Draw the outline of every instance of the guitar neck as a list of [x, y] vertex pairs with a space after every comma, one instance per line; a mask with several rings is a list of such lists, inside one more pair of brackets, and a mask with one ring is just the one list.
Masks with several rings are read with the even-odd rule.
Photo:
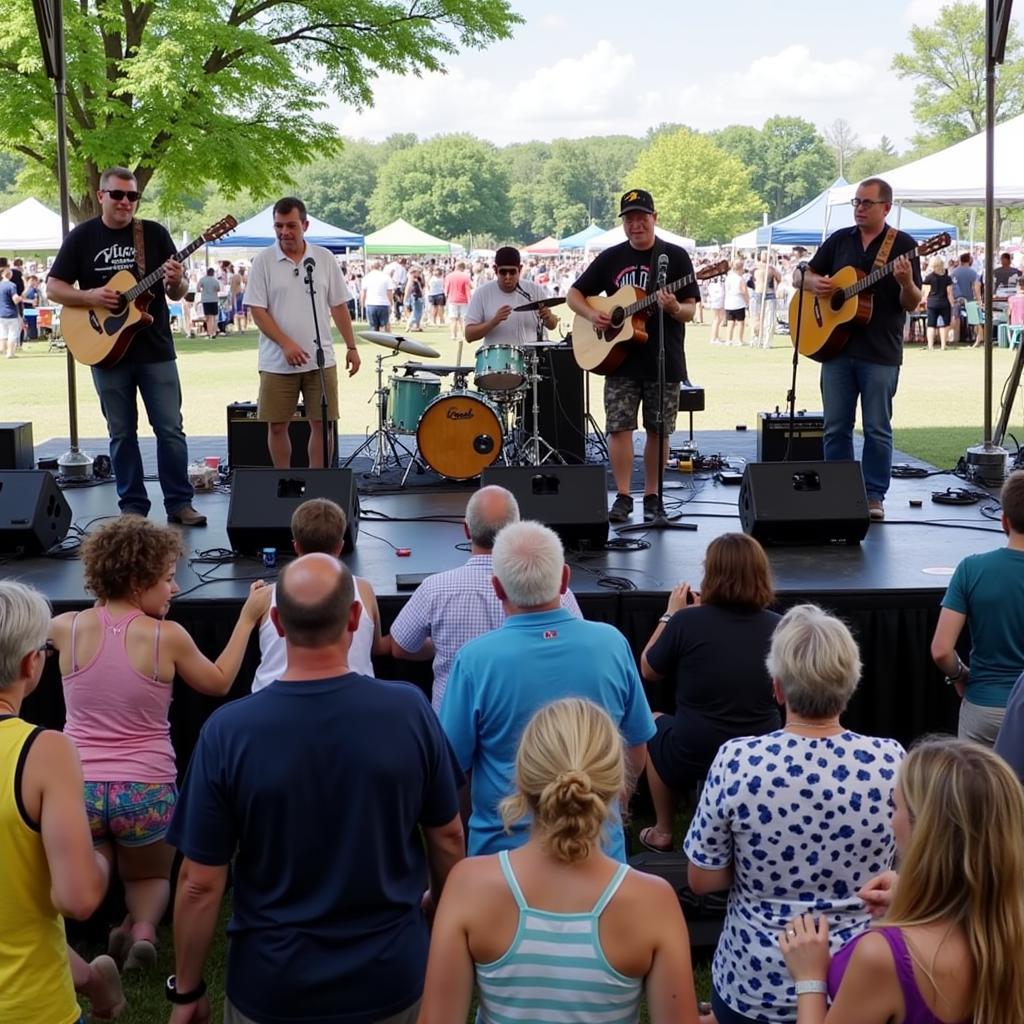
[[[871, 287], [894, 270], [896, 260], [901, 257], [897, 257], [875, 269], [852, 285], [842, 290], [846, 299], [850, 298]], [[901, 255], [910, 260], [918, 258], [920, 247], [916, 247], [910, 251]]]
[[[143, 278], [135, 285], [124, 293], [125, 300], [132, 301], [148, 290], [164, 277], [164, 267], [162, 263], [161, 265]], [[199, 236], [183, 249], [175, 253], [170, 258], [180, 263], [203, 245], [205, 241], [204, 236]]]
[[[629, 317], [648, 308], [657, 302], [657, 291], [663, 290], [659, 288], [654, 293], [623, 308], [624, 316]], [[695, 274], [690, 274], [663, 286], [670, 292], [674, 292], [692, 283], [695, 279]]]

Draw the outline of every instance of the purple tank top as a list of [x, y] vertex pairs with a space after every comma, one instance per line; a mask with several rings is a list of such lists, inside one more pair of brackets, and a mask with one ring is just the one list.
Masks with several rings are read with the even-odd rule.
[[[914, 975], [912, 959], [901, 931], [898, 927], [880, 927], [869, 930], [882, 935], [890, 946], [899, 983], [905, 1003], [905, 1013], [904, 1024], [946, 1024], [941, 1019], [934, 1015], [922, 997]], [[829, 999], [834, 1000], [856, 945], [869, 932], [863, 932], [846, 943], [832, 958], [827, 977]], [[961, 1024], [971, 1024], [969, 1018]]]

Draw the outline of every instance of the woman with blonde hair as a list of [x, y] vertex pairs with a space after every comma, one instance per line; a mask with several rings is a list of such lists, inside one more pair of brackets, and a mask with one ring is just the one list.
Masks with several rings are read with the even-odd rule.
[[558, 1020], [578, 1024], [636, 1024], [644, 990], [652, 1024], [697, 1024], [697, 1014], [687, 930], [675, 893], [665, 881], [613, 861], [600, 850], [600, 834], [626, 784], [622, 739], [607, 713], [589, 701], [571, 697], [540, 708], [525, 729], [516, 755], [516, 793], [501, 803], [506, 827], [528, 815], [531, 819], [531, 838], [519, 849], [461, 861], [449, 875], [434, 924], [419, 1024], [462, 1024], [470, 1008], [475, 978], [479, 994], [479, 1020], [484, 1024], [512, 1019]]
[[[888, 875], [865, 887], [864, 899], [889, 904], [885, 917], [829, 958], [827, 923], [806, 914], [792, 920], [778, 940], [799, 991], [797, 1024], [887, 1024], [939, 1024], [963, 1021], [985, 1024], [1024, 1020], [1024, 794], [1018, 780], [1006, 764], [988, 749], [970, 742], [944, 738], [925, 741], [912, 750], [901, 767], [894, 795], [893, 827], [900, 858], [900, 876]], [[826, 1011], [826, 993], [833, 999]]]
[[937, 254], [931, 261], [929, 274], [924, 278], [922, 300], [925, 304], [926, 312], [926, 333], [928, 350], [932, 350], [937, 339], [943, 352], [948, 341], [953, 342], [954, 332], [952, 322], [953, 294], [953, 281], [946, 267], [943, 257]]

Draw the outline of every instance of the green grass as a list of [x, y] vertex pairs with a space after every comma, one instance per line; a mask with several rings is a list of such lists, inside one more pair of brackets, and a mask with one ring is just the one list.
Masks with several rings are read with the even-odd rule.
[[[982, 440], [983, 406], [983, 350], [962, 348], [929, 352], [916, 345], [908, 348], [895, 401], [894, 420], [897, 448], [942, 468], [953, 466], [965, 448]], [[708, 346], [709, 326], [697, 324], [687, 329], [687, 359], [691, 379], [706, 389], [707, 410], [695, 415], [695, 429], [732, 429], [741, 423], [754, 430], [758, 412], [785, 406], [791, 375], [791, 348], [787, 337], [777, 336], [770, 350]], [[226, 406], [233, 401], [255, 400], [258, 387], [255, 332], [223, 338], [185, 340], [176, 335], [184, 399], [185, 430], [192, 435], [226, 435]], [[45, 343], [31, 343], [14, 361], [0, 361], [0, 388], [4, 421], [31, 420], [35, 442], [68, 435], [67, 378], [64, 355], [47, 352]], [[405, 362], [420, 361], [359, 340], [362, 370], [341, 382], [341, 432], [361, 435], [375, 428], [375, 356], [384, 355], [384, 382]], [[103, 437], [106, 433], [87, 367], [76, 367], [80, 437]], [[797, 407], [819, 409], [818, 364], [802, 359], [798, 370]], [[440, 352], [439, 364], [455, 363], [457, 347], [444, 328], [429, 327], [416, 338], [432, 345]], [[998, 398], [1012, 362], [1013, 352], [1000, 348], [994, 351], [994, 420], [998, 415]], [[601, 422], [601, 378], [591, 377], [592, 410]], [[1018, 403], [1009, 430], [1024, 437], [1024, 409]], [[461, 362], [472, 366], [478, 346], [465, 344]], [[141, 433], [149, 433], [142, 414]], [[451, 387], [452, 377], [446, 377], [443, 388]]]

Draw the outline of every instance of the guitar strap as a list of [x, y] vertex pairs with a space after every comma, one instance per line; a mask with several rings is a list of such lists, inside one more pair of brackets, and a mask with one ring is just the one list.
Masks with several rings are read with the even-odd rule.
[[897, 235], [897, 231], [894, 227], [889, 227], [877, 254], [871, 269], [874, 270], [884, 265], [888, 260], [889, 256]]
[[143, 225], [141, 220], [137, 218], [133, 218], [132, 224], [134, 237], [135, 257], [136, 264], [139, 270], [139, 277], [140, 279], [146, 276], [144, 240]]

